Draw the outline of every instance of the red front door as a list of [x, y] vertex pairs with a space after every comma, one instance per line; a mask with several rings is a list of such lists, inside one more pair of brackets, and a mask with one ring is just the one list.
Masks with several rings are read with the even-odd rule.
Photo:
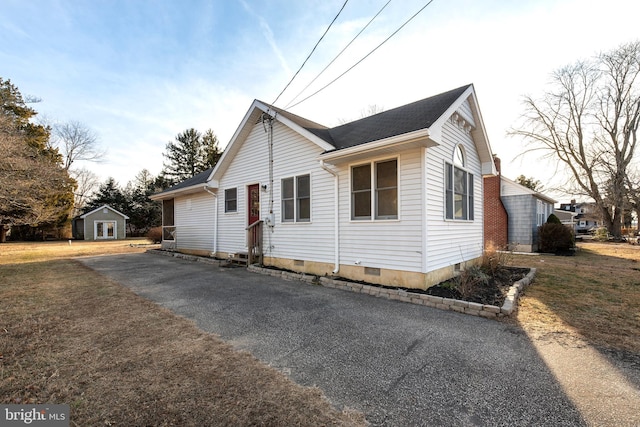
[[259, 184], [255, 184], [248, 187], [248, 224], [246, 225], [251, 225], [260, 219], [260, 193]]

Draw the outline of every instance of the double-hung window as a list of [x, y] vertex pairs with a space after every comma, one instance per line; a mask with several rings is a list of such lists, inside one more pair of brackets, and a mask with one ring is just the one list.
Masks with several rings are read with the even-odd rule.
[[465, 157], [461, 147], [457, 146], [454, 158], [454, 164], [445, 162], [445, 218], [459, 220], [474, 220], [474, 175], [464, 169], [465, 161]]
[[237, 212], [237, 188], [231, 188], [229, 189], [225, 189], [224, 197], [225, 197], [224, 201], [225, 205], [225, 213], [232, 212]]
[[397, 159], [392, 159], [355, 166], [351, 168], [351, 186], [352, 212], [351, 216], [353, 220], [372, 220], [372, 213], [375, 220], [398, 219], [398, 180]]
[[281, 195], [282, 205], [281, 218], [282, 222], [310, 222], [311, 214], [310, 175], [302, 175], [300, 176], [282, 179], [281, 184]]

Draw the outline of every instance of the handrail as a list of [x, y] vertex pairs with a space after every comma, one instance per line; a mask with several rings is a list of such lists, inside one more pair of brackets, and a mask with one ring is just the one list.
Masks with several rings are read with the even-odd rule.
[[258, 220], [246, 227], [247, 234], [248, 254], [248, 265], [254, 264], [256, 260], [259, 264], [263, 265], [263, 243], [262, 241], [263, 229], [262, 225], [264, 221], [262, 220]]
[[258, 226], [259, 224], [265, 222], [262, 220], [258, 220], [256, 221], [245, 228], [245, 230], [249, 230]]

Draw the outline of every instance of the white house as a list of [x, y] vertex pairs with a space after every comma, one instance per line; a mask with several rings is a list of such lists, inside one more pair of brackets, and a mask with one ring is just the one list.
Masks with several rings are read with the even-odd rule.
[[267, 265], [319, 275], [332, 275], [374, 283], [423, 289], [449, 277], [481, 257], [483, 248], [483, 175], [495, 175], [495, 166], [473, 86], [467, 85], [435, 96], [333, 128], [329, 128], [257, 100], [252, 103], [216, 167], [155, 195], [151, 199], [163, 201], [164, 248], [185, 252], [225, 258], [245, 251]]

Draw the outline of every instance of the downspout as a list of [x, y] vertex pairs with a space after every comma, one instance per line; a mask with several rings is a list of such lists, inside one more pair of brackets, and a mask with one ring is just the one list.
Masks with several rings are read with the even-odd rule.
[[323, 169], [329, 173], [334, 176], [334, 246], [334, 257], [335, 257], [333, 274], [337, 274], [340, 269], [340, 252], [339, 229], [339, 180], [337, 172], [334, 171], [325, 165], [324, 161], [320, 159], [320, 165]]
[[214, 229], [213, 252], [213, 256], [215, 257], [217, 253], [217, 249], [218, 215], [218, 195], [209, 190], [209, 189], [210, 188], [205, 185], [203, 188], [206, 192], [210, 194], [215, 198], [214, 219]]

